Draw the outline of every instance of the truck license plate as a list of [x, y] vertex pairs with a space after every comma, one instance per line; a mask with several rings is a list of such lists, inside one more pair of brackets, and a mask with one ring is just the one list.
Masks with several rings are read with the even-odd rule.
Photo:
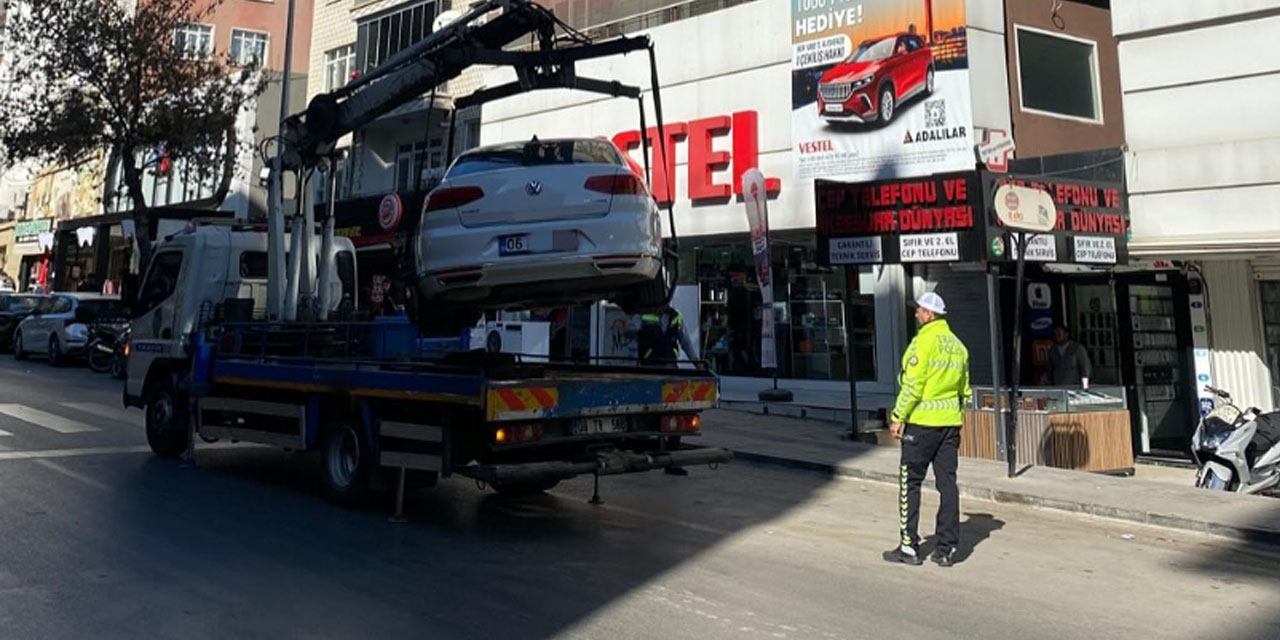
[[521, 254], [530, 252], [530, 243], [526, 234], [508, 235], [499, 237], [499, 251], [501, 256]]
[[575, 435], [581, 435], [615, 433], [623, 432], [627, 431], [628, 425], [628, 418], [613, 416], [615, 417], [593, 418], [586, 418], [575, 421], [572, 426]]

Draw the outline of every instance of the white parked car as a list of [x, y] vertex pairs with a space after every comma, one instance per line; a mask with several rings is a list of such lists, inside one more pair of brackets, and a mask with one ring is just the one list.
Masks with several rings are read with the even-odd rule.
[[608, 140], [585, 138], [534, 140], [480, 147], [460, 155], [425, 201], [416, 244], [417, 273], [425, 302], [442, 301], [454, 308], [517, 308], [524, 305], [609, 299], [633, 310], [661, 307], [667, 301], [662, 266], [662, 229], [659, 209], [647, 187], [620, 150]]
[[56, 293], [48, 296], [35, 311], [19, 324], [14, 335], [13, 351], [15, 359], [23, 360], [31, 353], [46, 353], [50, 365], [58, 366], [71, 357], [82, 356], [91, 336], [90, 325], [100, 322], [127, 323], [127, 310], [119, 298], [87, 293]]

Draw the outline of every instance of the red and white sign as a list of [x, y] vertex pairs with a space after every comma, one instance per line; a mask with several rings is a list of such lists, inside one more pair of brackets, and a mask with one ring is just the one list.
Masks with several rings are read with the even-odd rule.
[[401, 221], [403, 210], [403, 205], [401, 199], [397, 193], [387, 194], [381, 201], [378, 210], [378, 221], [381, 228], [385, 231], [392, 231], [396, 229]]
[[776, 346], [774, 334], [774, 301], [769, 243], [769, 233], [766, 179], [759, 169], [753, 168], [746, 171], [737, 180], [743, 185], [747, 219], [749, 224], [754, 261], [763, 302], [761, 316], [761, 366], [765, 369], [777, 369]]
[[988, 170], [1002, 173], [1007, 172], [1009, 159], [1014, 155], [1015, 145], [1013, 138], [1003, 129], [982, 129], [982, 140], [977, 146], [977, 150], [980, 160]]
[[[759, 119], [756, 111], [740, 111], [729, 115], [714, 116], [685, 122], [664, 123], [666, 161], [662, 156], [662, 147], [656, 127], [649, 127], [646, 133], [650, 147], [651, 189], [659, 203], [666, 204], [675, 201], [677, 150], [681, 144], [687, 147], [687, 198], [693, 201], [726, 200], [743, 194], [742, 174], [759, 166]], [[614, 135], [612, 140], [625, 154], [642, 147], [641, 131], [629, 130]], [[730, 168], [732, 184], [714, 182], [714, 171]], [[764, 183], [767, 193], [775, 194], [781, 190], [781, 179], [765, 178]], [[716, 149], [716, 140], [731, 136], [731, 150]]]

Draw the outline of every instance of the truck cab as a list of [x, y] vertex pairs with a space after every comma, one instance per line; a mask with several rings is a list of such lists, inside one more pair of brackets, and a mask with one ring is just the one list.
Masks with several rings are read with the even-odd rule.
[[[125, 406], [143, 407], [157, 385], [180, 388], [181, 382], [172, 378], [189, 370], [190, 337], [200, 322], [221, 318], [249, 321], [266, 309], [268, 285], [267, 235], [259, 229], [245, 226], [199, 225], [167, 237], [157, 246], [132, 304], [131, 344], [125, 393]], [[333, 271], [328, 279], [333, 303], [330, 313], [355, 307], [357, 285], [354, 247], [348, 238], [335, 238], [333, 244]]]

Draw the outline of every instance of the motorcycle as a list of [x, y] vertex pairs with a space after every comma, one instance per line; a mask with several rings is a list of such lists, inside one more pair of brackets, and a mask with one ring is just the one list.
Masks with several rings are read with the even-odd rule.
[[1191, 451], [1197, 466], [1197, 486], [1206, 489], [1252, 494], [1271, 491], [1280, 483], [1280, 411], [1265, 413], [1256, 408], [1242, 410], [1234, 404], [1228, 392], [1208, 386], [1207, 390], [1219, 399], [1219, 405], [1202, 419], [1192, 437]]
[[127, 369], [128, 338], [129, 332], [128, 326], [122, 327], [106, 324], [94, 325], [87, 351], [89, 368], [96, 373], [109, 373], [115, 379], [124, 379]]

